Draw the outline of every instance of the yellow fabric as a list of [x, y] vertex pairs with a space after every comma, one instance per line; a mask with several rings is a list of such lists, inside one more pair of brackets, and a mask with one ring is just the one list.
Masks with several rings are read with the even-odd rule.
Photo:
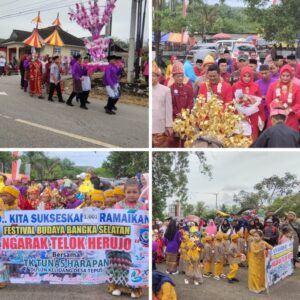
[[116, 186], [114, 189], [114, 195], [121, 195], [121, 196], [125, 195], [124, 190], [124, 188], [120, 186]]
[[272, 247], [268, 244], [262, 241], [258, 242], [252, 242], [250, 246], [250, 249], [248, 253], [248, 286], [249, 290], [254, 292], [259, 293], [265, 290], [265, 257], [264, 250], [262, 246], [263, 245], [267, 246], [267, 248], [271, 249]]
[[14, 198], [18, 198], [20, 193], [18, 189], [13, 186], [6, 186], [2, 189], [2, 193], [8, 193], [14, 197]]
[[104, 200], [105, 200], [103, 191], [99, 190], [95, 190], [91, 192], [87, 195], [90, 196], [91, 200], [91, 201], [95, 201], [104, 202]]
[[204, 261], [204, 273], [210, 273], [211, 271], [211, 262], [206, 261], [205, 263]]
[[236, 278], [237, 272], [239, 268], [239, 267], [237, 263], [232, 263], [234, 264], [230, 264], [230, 272], [227, 274], [227, 278], [230, 279]]
[[78, 190], [80, 191], [78, 192], [85, 193], [91, 193], [94, 189], [93, 185], [90, 179], [90, 174], [87, 174], [85, 179], [81, 185], [80, 185]]
[[4, 181], [4, 177], [2, 176], [0, 176], [0, 194], [5, 186]]
[[220, 232], [218, 232], [215, 237], [217, 241], [218, 240], [222, 240], [223, 238], [223, 234]]
[[206, 236], [204, 239], [206, 242], [211, 241], [212, 241], [212, 237], [210, 236]]
[[232, 234], [231, 237], [232, 242], [233, 241], [238, 239], [239, 237], [239, 235], [237, 234]]
[[163, 284], [159, 292], [156, 296], [159, 300], [177, 300], [176, 292], [174, 287], [168, 282], [167, 282]]
[[208, 64], [214, 64], [215, 62], [214, 58], [210, 55], [207, 55], [204, 60], [203, 62], [203, 66], [206, 66]]
[[104, 193], [104, 197], [106, 198], [110, 197], [114, 197], [114, 191], [112, 190], [106, 190]]
[[217, 276], [221, 276], [219, 275], [224, 274], [224, 267], [222, 262], [216, 262], [215, 264], [214, 275]]
[[168, 79], [172, 77], [172, 71], [173, 67], [172, 64], [169, 64], [167, 67], [166, 71], [165, 78]]

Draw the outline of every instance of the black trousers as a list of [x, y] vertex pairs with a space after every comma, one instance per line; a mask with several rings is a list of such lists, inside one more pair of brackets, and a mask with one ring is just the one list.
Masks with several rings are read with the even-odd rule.
[[106, 109], [110, 111], [111, 111], [119, 99], [120, 98], [113, 98], [109, 97], [108, 100], [107, 104], [105, 108]]
[[22, 71], [23, 70], [20, 71], [21, 77], [21, 88], [24, 88], [24, 79], [25, 71], [24, 70]]
[[83, 98], [85, 105], [88, 100], [89, 95], [90, 91], [84, 91], [83, 90], [82, 95]]
[[59, 101], [63, 101], [62, 95], [61, 93], [61, 89], [60, 84], [59, 82], [56, 86], [54, 83], [50, 83], [50, 89], [48, 99], [52, 99], [55, 89], [57, 92], [57, 94]]

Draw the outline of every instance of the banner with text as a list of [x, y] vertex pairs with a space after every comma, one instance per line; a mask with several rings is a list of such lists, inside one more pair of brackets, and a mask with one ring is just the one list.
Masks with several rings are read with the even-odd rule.
[[107, 209], [103, 210], [95, 208], [84, 208], [84, 209], [36, 211], [6, 211], [4, 217], [0, 217], [0, 260], [8, 266], [10, 283], [35, 283], [58, 284], [87, 284], [112, 283], [134, 287], [147, 286], [148, 282], [149, 219], [147, 211]]
[[293, 242], [288, 242], [277, 246], [270, 250], [267, 257], [265, 261], [266, 271], [266, 282], [267, 288], [277, 283], [281, 280], [293, 273], [293, 265], [292, 261], [293, 257]]

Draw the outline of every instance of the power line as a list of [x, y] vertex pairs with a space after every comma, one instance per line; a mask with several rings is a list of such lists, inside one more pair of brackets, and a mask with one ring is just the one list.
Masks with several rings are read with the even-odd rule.
[[[26, 10], [21, 11], [12, 13], [12, 14], [1, 15], [0, 18], [1, 19], [3, 19], [18, 16], [29, 14], [33, 12], [39, 11], [46, 11], [48, 7], [49, 10], [53, 8], [60, 8], [57, 6], [60, 2], [61, 4], [61, 1], [58, 1], [49, 5], [44, 3], [49, 2], [48, 0], [43, 0], [45, 1], [41, 1], [38, 6], [32, 7]], [[64, 4], [66, 7], [75, 4], [76, 2], [74, 3]], [[71, 0], [73, 1], [75, 1], [76, 0]], [[71, 1], [70, 0], [66, 0], [69, 1]], [[42, 6], [40, 5], [43, 4]], [[17, 9], [19, 9], [18, 7]], [[45, 10], [44, 9], [45, 7]]]

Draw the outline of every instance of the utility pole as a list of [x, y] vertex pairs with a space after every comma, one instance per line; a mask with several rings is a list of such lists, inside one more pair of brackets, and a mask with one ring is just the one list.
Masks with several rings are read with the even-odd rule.
[[137, 0], [132, 0], [131, 13], [131, 22], [130, 31], [129, 46], [128, 65], [128, 69], [127, 80], [129, 83], [133, 82], [134, 77], [134, 73], [135, 49], [136, 26], [137, 4]]

